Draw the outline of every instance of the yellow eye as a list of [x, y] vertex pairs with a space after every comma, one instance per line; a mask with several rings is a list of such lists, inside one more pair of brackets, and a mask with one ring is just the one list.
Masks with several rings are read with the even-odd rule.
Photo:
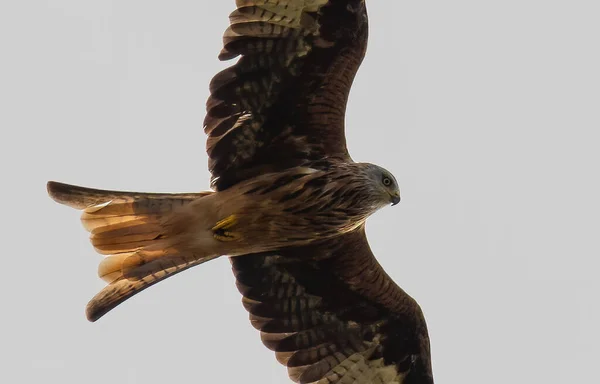
[[383, 185], [386, 186], [390, 186], [392, 183], [391, 179], [387, 177], [384, 177], [382, 181]]

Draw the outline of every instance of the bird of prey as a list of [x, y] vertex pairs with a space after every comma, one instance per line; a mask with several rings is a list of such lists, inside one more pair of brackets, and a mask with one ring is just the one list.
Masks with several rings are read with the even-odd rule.
[[297, 383], [433, 384], [428, 333], [421, 307], [386, 274], [371, 252], [365, 233], [365, 220], [380, 208], [400, 202], [399, 186], [393, 175], [378, 165], [354, 162], [347, 152], [344, 129], [344, 117], [349, 90], [366, 50], [368, 29], [365, 0], [236, 0], [237, 8], [230, 16], [230, 25], [224, 35], [224, 47], [218, 58], [225, 60], [238, 58], [236, 63], [214, 76], [211, 83], [204, 128], [206, 133], [212, 191], [181, 194], [132, 193], [91, 189], [49, 181], [48, 192], [55, 201], [82, 210], [82, 221], [96, 250], [105, 256], [97, 273], [109, 284], [90, 301], [85, 314], [93, 322], [130, 297], [156, 283], [186, 269], [224, 255], [229, 256], [244, 305], [264, 344], [275, 352], [277, 360], [288, 367], [289, 377]]

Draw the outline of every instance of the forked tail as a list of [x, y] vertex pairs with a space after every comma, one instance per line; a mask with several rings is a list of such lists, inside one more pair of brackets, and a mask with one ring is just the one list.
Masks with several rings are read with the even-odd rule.
[[173, 238], [173, 234], [163, 225], [164, 221], [171, 213], [193, 201], [214, 192], [179, 194], [139, 193], [101, 190], [86, 188], [50, 181], [47, 185], [48, 193], [55, 201], [83, 211], [81, 218], [83, 225], [91, 234], [90, 238], [93, 245], [98, 252], [106, 256], [99, 266], [98, 275], [109, 284], [87, 304], [86, 313], [88, 320], [95, 321], [119, 304], [144, 289], [176, 273], [209, 260], [214, 257], [200, 258], [181, 248]]

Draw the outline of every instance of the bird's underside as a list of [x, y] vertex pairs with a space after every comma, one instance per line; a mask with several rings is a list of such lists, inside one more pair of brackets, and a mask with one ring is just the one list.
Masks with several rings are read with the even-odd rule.
[[410, 384], [433, 384], [427, 328], [419, 305], [384, 272], [370, 250], [364, 229], [366, 219], [379, 208], [400, 202], [397, 180], [385, 169], [368, 163], [354, 163], [348, 154], [344, 136], [344, 113], [350, 86], [365, 53], [368, 30], [366, 8], [363, 0], [236, 0], [237, 8], [230, 16], [231, 24], [225, 34], [221, 59], [239, 58], [236, 64], [216, 75], [211, 82], [205, 125], [213, 191], [184, 194], [162, 194], [107, 191], [49, 182], [48, 191], [53, 200], [83, 211], [82, 221], [96, 250], [104, 256], [97, 273], [109, 284], [88, 303], [87, 316], [93, 322], [138, 292], [176, 273], [224, 255], [230, 256], [239, 289], [253, 326], [259, 330], [264, 344], [276, 352], [277, 360], [288, 367], [291, 380], [301, 383]]

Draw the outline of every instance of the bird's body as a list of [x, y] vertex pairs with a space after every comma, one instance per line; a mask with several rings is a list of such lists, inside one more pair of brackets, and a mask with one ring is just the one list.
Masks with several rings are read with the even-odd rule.
[[[226, 243], [232, 243], [241, 249], [228, 249], [223, 253], [232, 256], [247, 253], [249, 248], [255, 253], [292, 246], [300, 246], [349, 232], [363, 224], [368, 217], [377, 210], [399, 199], [399, 192], [393, 191], [387, 192], [376, 187], [380, 180], [370, 176], [368, 170], [377, 172], [378, 168], [370, 164], [353, 163], [349, 164], [329, 164], [326, 170], [307, 167], [296, 167], [273, 174], [266, 174], [254, 177], [204, 199], [200, 199], [190, 204], [190, 213], [197, 215], [191, 222], [203, 222], [203, 228], [212, 229], [219, 222], [232, 218], [227, 230], [237, 241], [230, 241], [226, 238], [221, 239]], [[214, 211], [207, 222], [203, 215], [207, 211]], [[182, 227], [189, 227], [187, 222]]]
[[50, 182], [47, 190], [56, 201], [83, 210], [82, 221], [96, 250], [106, 256], [99, 266], [98, 275], [109, 284], [88, 303], [87, 316], [92, 322], [142, 290], [181, 271], [224, 255], [231, 256], [233, 269], [253, 325], [260, 330], [264, 344], [277, 352], [278, 360], [289, 367], [290, 377], [299, 383], [412, 384], [432, 384], [427, 328], [420, 307], [382, 270], [369, 249], [364, 230], [366, 219], [377, 210], [400, 201], [399, 185], [390, 172], [374, 164], [353, 162], [345, 146], [343, 117], [350, 86], [366, 49], [367, 19], [364, 0], [237, 0], [238, 9], [230, 15], [231, 27], [226, 31], [220, 59], [228, 59], [241, 55], [239, 62], [213, 77], [205, 122], [213, 191], [185, 194], [156, 194], [98, 190]]
[[[386, 205], [400, 201], [395, 179], [389, 188], [379, 187], [381, 177], [393, 177], [382, 168], [366, 163], [331, 163], [319, 168], [295, 167], [277, 173], [260, 175], [241, 182], [223, 191], [205, 192], [183, 204], [170, 205], [168, 194], [145, 205], [135, 200], [124, 209], [119, 209], [119, 202], [108, 197], [115, 192], [106, 191], [107, 198], [101, 199], [102, 191], [95, 190], [102, 202], [88, 205], [83, 218], [92, 234], [92, 243], [101, 253], [110, 255], [100, 264], [99, 275], [111, 284], [125, 278], [134, 279], [150, 278], [159, 272], [172, 267], [176, 272], [185, 267], [198, 264], [223, 255], [234, 256], [272, 251], [280, 249], [305, 246], [350, 232], [361, 226], [372, 213]], [[105, 313], [126, 298], [110, 284], [100, 294], [102, 305], [92, 300], [90, 307], [98, 309], [88, 313], [91, 319], [98, 319], [97, 313]], [[67, 203], [72, 186], [49, 182], [49, 193], [57, 200]], [[87, 189], [78, 187], [84, 194]], [[127, 296], [136, 293], [127, 291]]]

